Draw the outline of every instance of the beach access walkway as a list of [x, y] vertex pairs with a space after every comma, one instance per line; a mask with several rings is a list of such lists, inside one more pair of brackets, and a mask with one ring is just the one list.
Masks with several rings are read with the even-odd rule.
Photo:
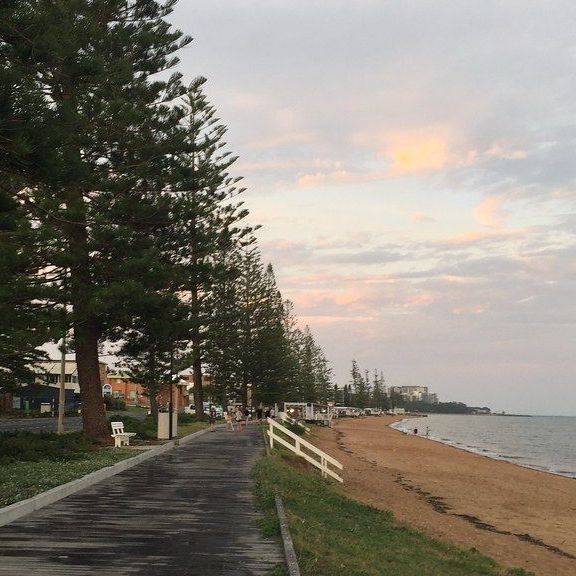
[[220, 429], [203, 434], [189, 443], [143, 463], [12, 523], [0, 528], [0, 575], [6, 576], [257, 576], [269, 574], [275, 566], [284, 562], [279, 542], [264, 539], [257, 526], [259, 515], [254, 507], [250, 470], [264, 448], [261, 432], [255, 424], [239, 434]]

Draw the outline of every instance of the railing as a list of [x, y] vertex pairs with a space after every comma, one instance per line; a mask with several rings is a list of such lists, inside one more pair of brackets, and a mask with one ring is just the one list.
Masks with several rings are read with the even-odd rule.
[[[274, 420], [268, 417], [267, 421], [269, 428], [267, 434], [269, 438], [271, 448], [275, 447], [273, 442], [277, 442], [289, 449], [315, 466], [320, 469], [323, 477], [329, 476], [340, 482], [344, 482], [342, 478], [328, 466], [329, 464], [341, 470], [343, 469], [342, 464], [335, 459], [289, 430]], [[280, 436], [279, 433], [294, 440], [294, 445], [284, 437]]]
[[287, 422], [291, 424], [300, 426], [302, 428], [307, 432], [310, 432], [310, 428], [305, 425], [297, 420], [289, 416], [284, 412], [279, 412], [278, 414], [278, 418], [283, 421]]

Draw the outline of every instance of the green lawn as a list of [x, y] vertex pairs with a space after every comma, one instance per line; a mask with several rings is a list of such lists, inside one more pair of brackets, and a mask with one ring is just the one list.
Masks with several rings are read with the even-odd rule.
[[527, 576], [531, 574], [521, 569], [504, 569], [491, 559], [473, 550], [461, 549], [432, 539], [417, 531], [395, 521], [391, 513], [369, 507], [338, 494], [333, 486], [314, 472], [295, 468], [285, 462], [293, 460], [291, 456], [280, 456], [276, 453], [262, 459], [254, 466], [253, 475], [256, 482], [256, 495], [258, 503], [266, 514], [261, 527], [268, 536], [278, 532], [274, 501], [274, 489], [281, 493], [287, 513], [291, 532], [303, 576]]
[[125, 459], [137, 455], [139, 451], [127, 449], [101, 448], [70, 461], [47, 460], [16, 462], [0, 465], [0, 507], [6, 506], [19, 501], [26, 499], [57, 486], [79, 478], [87, 474]]
[[[0, 433], [0, 507], [6, 506], [33, 496], [57, 486], [82, 477], [101, 468], [109, 466], [138, 454], [140, 450], [124, 448], [102, 448], [93, 445], [79, 433], [70, 433], [60, 436], [53, 434], [35, 434], [27, 432]], [[178, 426], [178, 434], [180, 438], [207, 427], [209, 423], [202, 421], [194, 421]], [[147, 422], [134, 421], [143, 429], [153, 435], [156, 429]], [[147, 442], [135, 439], [134, 444]]]
[[210, 425], [207, 421], [195, 421], [190, 423], [182, 424], [178, 424], [178, 437], [181, 438], [190, 434], [206, 428]]

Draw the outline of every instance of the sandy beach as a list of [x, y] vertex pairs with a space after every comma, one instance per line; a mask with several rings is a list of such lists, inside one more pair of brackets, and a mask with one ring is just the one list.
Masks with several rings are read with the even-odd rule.
[[333, 429], [321, 429], [315, 432], [314, 443], [341, 461], [344, 466], [344, 493], [369, 505], [392, 511], [399, 520], [417, 528], [436, 538], [469, 548], [473, 547], [492, 557], [503, 565], [523, 567], [541, 576], [576, 576], [576, 480], [527, 469], [505, 462], [494, 460], [389, 428], [389, 424], [399, 419], [394, 417], [372, 417], [359, 419], [340, 419]]

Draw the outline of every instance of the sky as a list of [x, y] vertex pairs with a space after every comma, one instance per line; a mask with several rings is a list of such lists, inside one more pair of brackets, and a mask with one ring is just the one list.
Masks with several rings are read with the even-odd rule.
[[576, 321], [576, 35], [576, 4], [571, 0], [233, 0], [180, 1], [170, 20], [195, 40], [180, 55], [185, 81], [205, 75], [207, 95], [228, 127], [227, 145], [239, 158], [232, 173], [243, 176], [251, 222], [264, 225], [258, 234], [264, 259], [273, 263], [282, 294], [294, 302], [301, 325], [308, 324], [331, 362], [337, 384], [347, 384], [353, 357], [363, 369], [381, 369], [388, 385], [424, 385], [445, 401], [459, 401], [514, 413], [576, 415], [575, 357]]

